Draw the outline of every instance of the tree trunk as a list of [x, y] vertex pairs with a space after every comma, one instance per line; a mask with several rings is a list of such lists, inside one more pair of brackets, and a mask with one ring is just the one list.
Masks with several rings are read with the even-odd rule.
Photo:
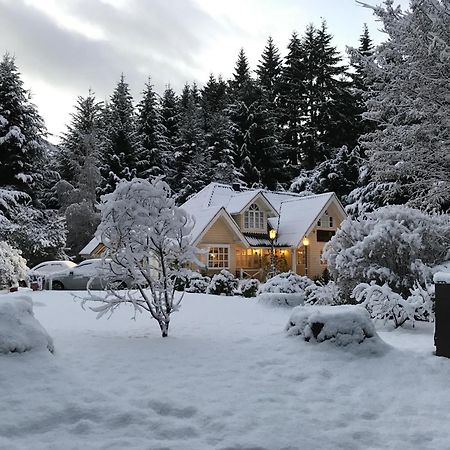
[[164, 321], [159, 321], [159, 325], [161, 330], [162, 336], [163, 338], [168, 336], [169, 323]]

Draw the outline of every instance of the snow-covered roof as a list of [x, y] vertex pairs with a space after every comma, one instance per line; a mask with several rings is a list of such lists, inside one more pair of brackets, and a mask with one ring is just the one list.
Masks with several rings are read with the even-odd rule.
[[211, 183], [184, 203], [181, 207], [195, 218], [196, 225], [191, 233], [191, 237], [196, 240], [202, 231], [214, 217], [221, 207], [230, 215], [239, 213], [257, 197], [262, 197], [280, 217], [269, 218], [269, 225], [278, 230], [277, 243], [289, 246], [298, 246], [303, 238], [315, 224], [318, 216], [334, 196], [333, 192], [307, 196], [286, 192], [275, 192], [262, 189], [244, 189], [240, 191], [234, 190], [232, 186], [218, 183]]
[[100, 243], [100, 241], [95, 237], [78, 253], [81, 255], [90, 255]]

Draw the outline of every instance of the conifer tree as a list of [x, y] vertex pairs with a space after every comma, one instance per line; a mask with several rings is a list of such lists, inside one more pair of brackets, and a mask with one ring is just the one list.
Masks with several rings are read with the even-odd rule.
[[34, 197], [34, 184], [43, 177], [39, 172], [39, 161], [44, 157], [46, 150], [46, 144], [44, 140], [46, 131], [44, 123], [35, 106], [31, 103], [29, 92], [25, 90], [14, 58], [6, 53], [0, 63], [0, 183], [4, 186], [9, 186], [29, 193]]
[[101, 194], [113, 192], [118, 182], [122, 179], [130, 180], [136, 176], [137, 164], [137, 138], [135, 120], [135, 115], [131, 96], [128, 85], [125, 81], [123, 73], [105, 110], [105, 136], [102, 172], [104, 180], [103, 187], [101, 190]]
[[103, 103], [97, 101], [93, 92], [89, 90], [87, 97], [78, 97], [74, 112], [71, 121], [62, 137], [60, 152], [56, 155], [58, 162], [58, 170], [62, 179], [71, 184], [78, 191], [73, 202], [88, 201], [94, 207], [97, 197], [97, 189], [101, 181], [99, 169], [102, 143], [102, 113]]
[[168, 146], [168, 139], [165, 135], [165, 129], [162, 123], [162, 118], [157, 96], [149, 79], [143, 93], [143, 97], [138, 106], [137, 129], [137, 134], [139, 147], [137, 154], [137, 176], [141, 178], [147, 178], [152, 175], [160, 175], [166, 173], [166, 164], [169, 151]]
[[282, 62], [278, 48], [274, 44], [272, 37], [269, 37], [260, 59], [256, 72], [258, 77], [258, 83], [263, 89], [269, 103], [275, 105], [275, 101], [277, 97], [279, 89], [279, 80], [281, 73], [281, 68]]
[[227, 94], [227, 86], [222, 78], [217, 79], [211, 74], [209, 79], [202, 91], [201, 104], [203, 117], [204, 137], [207, 152], [211, 160], [211, 180], [216, 182], [231, 183], [237, 178], [237, 171], [235, 167], [235, 147], [232, 141], [233, 136], [231, 128], [231, 121], [227, 114], [228, 95]]

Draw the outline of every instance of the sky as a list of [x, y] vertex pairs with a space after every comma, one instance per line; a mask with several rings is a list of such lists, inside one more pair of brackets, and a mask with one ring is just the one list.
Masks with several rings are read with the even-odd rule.
[[[108, 99], [123, 72], [137, 102], [149, 76], [157, 92], [162, 93], [168, 83], [179, 93], [185, 83], [195, 81], [201, 87], [207, 80], [210, 73], [220, 74], [225, 78], [231, 77], [239, 49], [243, 47], [254, 70], [268, 38], [271, 35], [283, 55], [293, 30], [302, 34], [309, 23], [319, 25], [324, 18], [338, 48], [344, 53], [346, 45], [357, 46], [363, 23], [367, 23], [372, 36], [377, 43], [383, 40], [380, 24], [375, 21], [371, 10], [360, 5], [354, 0], [0, 0], [0, 52], [14, 54], [26, 88], [31, 90], [33, 100], [45, 120], [51, 141], [55, 143], [69, 122], [77, 96], [85, 96], [91, 88], [100, 100]], [[409, 0], [396, 0], [396, 4], [407, 7]], [[366, 3], [376, 4], [378, 0], [365, 0]]]

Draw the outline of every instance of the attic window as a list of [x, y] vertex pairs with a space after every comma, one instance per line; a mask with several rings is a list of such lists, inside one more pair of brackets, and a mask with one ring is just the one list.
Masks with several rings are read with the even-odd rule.
[[249, 229], [264, 229], [264, 213], [259, 208], [256, 204], [252, 204], [244, 214], [244, 228]]
[[331, 229], [334, 225], [333, 216], [329, 216], [329, 226]]

